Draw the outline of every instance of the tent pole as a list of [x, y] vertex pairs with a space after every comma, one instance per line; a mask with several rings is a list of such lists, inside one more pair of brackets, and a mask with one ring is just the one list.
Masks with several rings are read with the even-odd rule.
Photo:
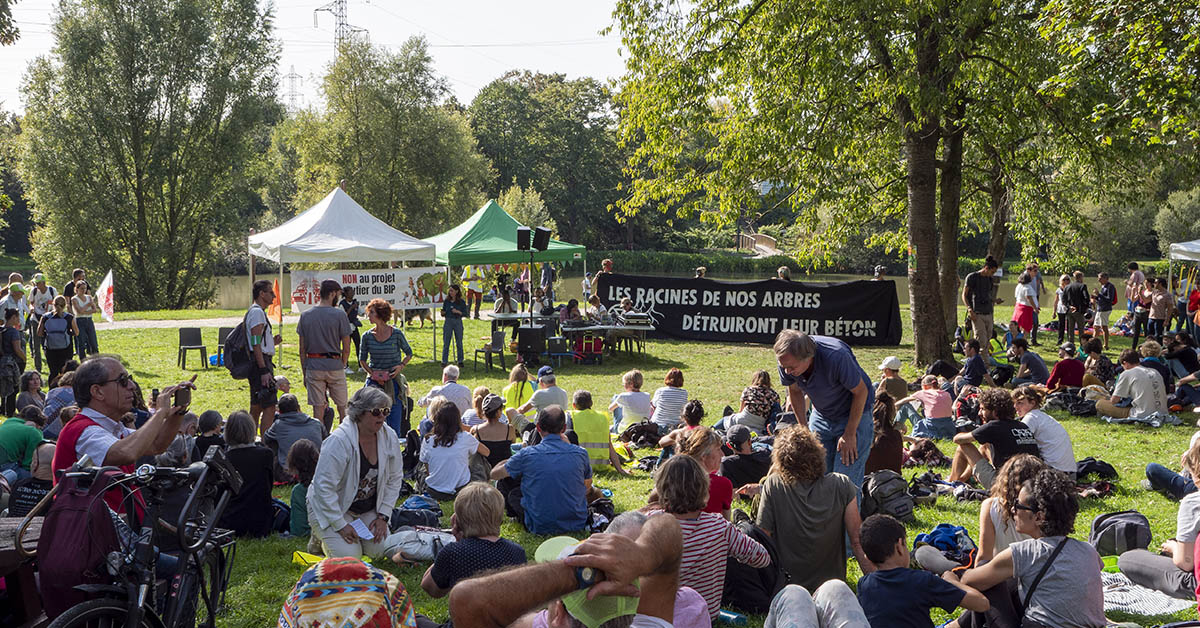
[[[283, 273], [283, 263], [281, 259], [279, 266], [279, 278], [280, 294], [276, 296], [280, 303], [279, 316], [279, 325], [281, 340], [282, 342], [283, 322], [283, 294], [284, 290]], [[278, 352], [280, 359], [280, 367], [283, 368], [283, 360], [284, 352], [281, 346]]]

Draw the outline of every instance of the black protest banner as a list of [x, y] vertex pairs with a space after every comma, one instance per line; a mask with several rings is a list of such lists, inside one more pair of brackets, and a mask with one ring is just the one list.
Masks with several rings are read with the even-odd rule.
[[790, 328], [810, 334], [836, 337], [851, 345], [897, 345], [901, 339], [901, 321], [895, 283], [891, 281], [855, 281], [843, 283], [812, 283], [785, 281], [775, 279], [750, 282], [729, 282], [704, 279], [650, 277], [610, 274], [603, 277], [600, 297], [607, 307], [617, 306], [623, 298], [630, 298], [638, 310], [650, 313], [658, 335], [680, 338], [732, 342], [773, 343], [778, 332]]

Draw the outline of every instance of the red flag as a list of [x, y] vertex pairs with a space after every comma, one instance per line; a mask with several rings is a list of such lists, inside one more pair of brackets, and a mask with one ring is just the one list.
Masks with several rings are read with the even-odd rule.
[[268, 305], [267, 313], [269, 317], [275, 317], [278, 321], [282, 322], [282, 312], [281, 303], [282, 301], [279, 282], [276, 278], [273, 287], [273, 291], [275, 295], [275, 299]]

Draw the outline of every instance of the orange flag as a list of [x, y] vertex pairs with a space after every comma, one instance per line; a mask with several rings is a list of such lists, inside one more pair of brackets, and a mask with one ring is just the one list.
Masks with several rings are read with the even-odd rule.
[[273, 317], [282, 322], [282, 311], [281, 307], [282, 297], [278, 279], [274, 280], [273, 290], [275, 295], [275, 299], [268, 307], [267, 311], [268, 317]]

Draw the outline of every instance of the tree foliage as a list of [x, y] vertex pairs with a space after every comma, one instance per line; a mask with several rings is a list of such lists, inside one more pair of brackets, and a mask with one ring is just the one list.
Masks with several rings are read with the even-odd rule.
[[511, 184], [538, 189], [563, 238], [596, 247], [620, 237], [621, 227], [607, 209], [620, 195], [622, 155], [616, 144], [616, 119], [609, 91], [592, 77], [569, 80], [562, 74], [518, 73], [508, 73], [484, 87], [472, 102], [469, 111], [472, 126], [482, 152], [492, 160], [496, 178], [487, 187], [490, 196]]
[[54, 26], [54, 52], [31, 63], [22, 90], [26, 104], [20, 168], [38, 221], [33, 254], [41, 268], [59, 272], [77, 265], [114, 273], [124, 308], [182, 307], [203, 298], [210, 288], [216, 235], [231, 232], [245, 204], [252, 201], [254, 162], [266, 147], [255, 143], [275, 106], [275, 68], [278, 52], [270, 38], [271, 18], [254, 0], [145, 0], [133, 3], [110, 0], [67, 0], [60, 5]]
[[18, 0], [0, 0], [0, 45], [11, 45], [15, 43], [20, 34], [19, 29], [14, 23], [12, 13], [12, 6]]
[[1170, 194], [1165, 202], [1159, 207], [1154, 220], [1154, 226], [1157, 233], [1159, 250], [1166, 253], [1171, 243], [1189, 241], [1200, 239], [1200, 186], [1186, 190], [1179, 190]]
[[364, 42], [345, 43], [322, 82], [326, 105], [324, 112], [304, 111], [275, 130], [272, 152], [275, 168], [267, 203], [277, 212], [288, 206], [292, 212], [305, 209], [345, 179], [347, 192], [369, 212], [398, 229], [420, 237], [434, 234], [458, 223], [480, 206], [485, 198], [479, 193], [489, 175], [487, 160], [478, 152], [465, 116], [441, 103], [448, 93], [445, 80], [435, 74], [425, 40], [412, 37], [396, 52]]
[[500, 206], [523, 225], [534, 227], [541, 226], [551, 230], [551, 236], [557, 238], [557, 224], [550, 215], [540, 194], [532, 187], [523, 187], [514, 184], [500, 194], [497, 200]]

